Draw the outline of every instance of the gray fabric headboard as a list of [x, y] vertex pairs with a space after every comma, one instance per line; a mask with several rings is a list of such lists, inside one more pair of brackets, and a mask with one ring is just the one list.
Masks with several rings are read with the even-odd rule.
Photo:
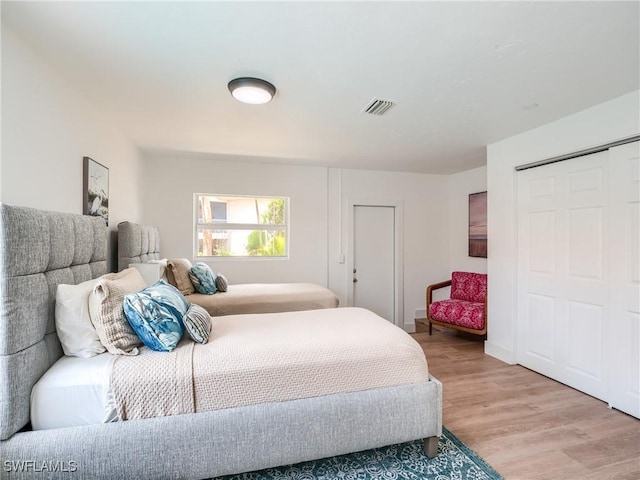
[[76, 284], [99, 276], [107, 272], [107, 230], [103, 218], [38, 210], [30, 208], [0, 204], [0, 439], [5, 440], [30, 422], [30, 395], [32, 387], [42, 375], [63, 353], [56, 333], [54, 313], [57, 284]]
[[122, 222], [118, 224], [118, 272], [128, 267], [130, 263], [142, 263], [160, 259], [160, 233], [157, 227], [141, 225], [129, 222]]

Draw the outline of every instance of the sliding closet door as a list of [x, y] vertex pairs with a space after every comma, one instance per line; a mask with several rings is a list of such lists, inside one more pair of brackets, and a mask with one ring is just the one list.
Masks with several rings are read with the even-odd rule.
[[610, 403], [613, 407], [640, 418], [640, 225], [640, 143], [637, 142], [610, 149], [610, 173], [612, 184], [617, 186], [610, 191], [612, 216], [609, 225], [611, 233], [611, 305], [610, 326], [607, 330], [610, 348]]
[[604, 361], [605, 337], [604, 332], [609, 306], [609, 286], [605, 270], [609, 248], [605, 233], [608, 214], [608, 151], [518, 172], [518, 296], [517, 359], [520, 364], [601, 399], [607, 398], [607, 386]]

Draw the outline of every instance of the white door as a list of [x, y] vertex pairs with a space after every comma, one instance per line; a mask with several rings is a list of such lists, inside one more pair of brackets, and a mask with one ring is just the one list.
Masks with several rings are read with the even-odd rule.
[[395, 294], [396, 290], [395, 279], [396, 275], [395, 260], [396, 255], [395, 234], [395, 208], [390, 206], [371, 206], [353, 205], [353, 305], [366, 308], [395, 324]]
[[612, 216], [608, 226], [613, 233], [610, 250], [611, 276], [610, 292], [611, 304], [610, 325], [607, 330], [611, 361], [609, 370], [611, 379], [609, 403], [613, 407], [640, 418], [640, 229], [640, 141], [610, 149], [610, 178], [617, 187], [610, 192]]
[[606, 269], [609, 247], [606, 233], [608, 214], [608, 151], [594, 154], [519, 172], [518, 177], [518, 305], [517, 360], [520, 364], [601, 399], [607, 399], [607, 388], [604, 353], [606, 320], [609, 314], [609, 286]]

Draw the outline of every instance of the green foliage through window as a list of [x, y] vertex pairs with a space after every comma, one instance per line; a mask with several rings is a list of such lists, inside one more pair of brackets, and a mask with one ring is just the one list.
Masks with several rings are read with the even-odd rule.
[[[254, 230], [249, 235], [246, 247], [247, 254], [251, 256], [285, 256], [285, 231], [280, 231]], [[266, 210], [261, 213], [260, 218], [260, 223], [268, 225], [285, 225], [285, 201], [281, 198], [277, 198], [270, 201]], [[256, 201], [256, 210], [258, 210], [257, 199]]]
[[196, 257], [286, 257], [288, 253], [288, 199], [283, 197], [264, 197], [230, 196], [203, 194], [195, 194], [196, 210]]

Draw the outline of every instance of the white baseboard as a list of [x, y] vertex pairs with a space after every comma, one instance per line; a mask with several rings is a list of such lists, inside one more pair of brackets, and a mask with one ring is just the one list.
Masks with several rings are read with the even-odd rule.
[[415, 322], [411, 322], [407, 323], [404, 323], [404, 330], [409, 333], [415, 333], [416, 329], [415, 326]]
[[488, 341], [484, 341], [484, 350], [485, 354], [489, 355], [508, 364], [513, 365], [517, 364], [515, 352], [512, 351], [491, 343]]

